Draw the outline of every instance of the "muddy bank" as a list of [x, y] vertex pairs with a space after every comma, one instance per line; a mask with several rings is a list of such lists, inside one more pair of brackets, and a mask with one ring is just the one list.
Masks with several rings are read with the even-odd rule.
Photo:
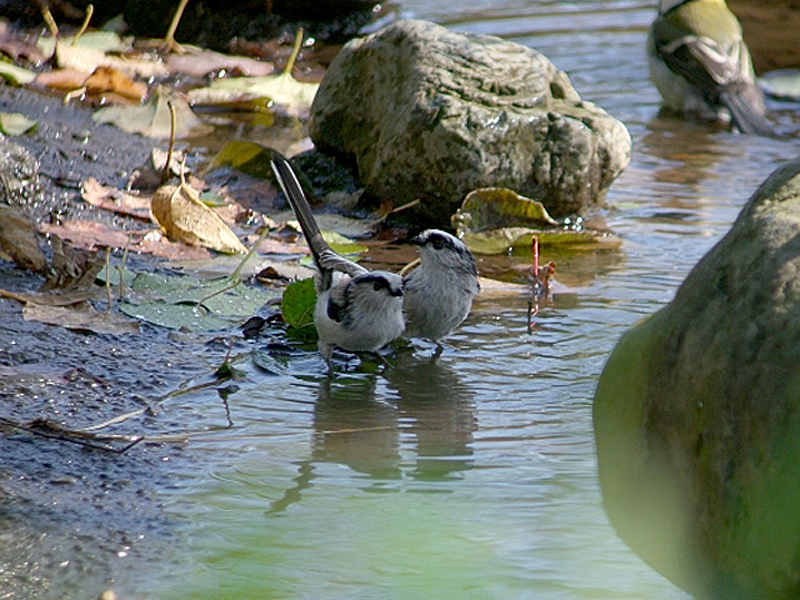
[[[139, 587], [127, 579], [135, 562], [138, 574], [151, 569], [162, 571], [166, 549], [176, 545], [176, 522], [164, 514], [158, 491], [174, 484], [181, 472], [203, 468], [180, 444], [139, 444], [122, 455], [48, 437], [44, 427], [36, 434], [9, 426], [9, 422], [24, 423], [45, 420], [70, 429], [78, 429], [151, 406], [152, 401], [192, 378], [211, 373], [225, 358], [227, 347], [204, 338], [183, 338], [178, 342], [163, 329], [145, 326], [139, 335], [96, 335], [24, 320], [19, 302], [0, 298], [0, 456], [0, 565], [0, 597], [47, 599], [92, 598], [110, 587], [121, 593]], [[92, 122], [90, 110], [76, 106], [63, 106], [59, 99], [0, 85], [0, 111], [19, 112], [39, 121], [37, 131], [14, 139], [41, 163], [41, 192], [28, 207], [35, 221], [83, 218], [131, 228], [146, 225], [91, 207], [80, 199], [80, 184], [91, 176], [107, 184], [123, 187], [135, 167], [145, 164], [155, 141]], [[111, 429], [117, 435], [147, 435], [183, 431], [183, 403], [177, 402], [161, 410], [149, 410]], [[0, 259], [0, 288], [20, 292], [35, 292], [44, 280]]]

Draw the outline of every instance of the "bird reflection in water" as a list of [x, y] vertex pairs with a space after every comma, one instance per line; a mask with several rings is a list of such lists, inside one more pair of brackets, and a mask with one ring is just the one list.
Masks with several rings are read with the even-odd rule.
[[[356, 373], [320, 380], [314, 414], [314, 438], [310, 459], [298, 463], [298, 475], [294, 479], [294, 486], [270, 506], [268, 513], [281, 512], [300, 500], [304, 491], [310, 489], [317, 476], [314, 465], [325, 462], [341, 464], [367, 476], [386, 490], [385, 483], [409, 478], [429, 482], [452, 478], [472, 467], [472, 443], [477, 424], [472, 394], [446, 362], [416, 355], [409, 348], [398, 351], [396, 366], [380, 374]], [[405, 442], [411, 435], [416, 440], [414, 445]]]

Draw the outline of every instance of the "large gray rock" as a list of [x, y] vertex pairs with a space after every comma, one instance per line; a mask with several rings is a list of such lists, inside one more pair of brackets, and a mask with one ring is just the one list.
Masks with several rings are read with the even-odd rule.
[[600, 479], [606, 511], [621, 537], [658, 571], [701, 598], [769, 600], [800, 598], [800, 159], [776, 170], [746, 204], [730, 232], [698, 263], [668, 306], [626, 333], [612, 353], [600, 379], [594, 401], [594, 419]]
[[420, 198], [428, 218], [446, 222], [468, 192], [480, 187], [503, 186], [540, 201], [555, 216], [578, 213], [602, 201], [608, 186], [629, 162], [632, 141], [624, 125], [591, 103], [582, 101], [564, 73], [537, 51], [496, 37], [455, 33], [427, 21], [405, 20], [345, 45], [330, 67], [313, 102], [310, 129], [312, 139], [320, 150], [356, 159], [360, 179], [374, 196], [400, 204]]

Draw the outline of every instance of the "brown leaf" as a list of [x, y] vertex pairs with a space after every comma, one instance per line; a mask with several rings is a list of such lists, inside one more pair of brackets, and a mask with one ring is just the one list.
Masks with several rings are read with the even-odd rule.
[[67, 221], [60, 225], [45, 223], [40, 223], [39, 228], [42, 233], [57, 235], [64, 240], [68, 240], [75, 246], [91, 250], [105, 247], [124, 248], [129, 242], [129, 238], [126, 233], [96, 222], [79, 220], [75, 221]]
[[95, 178], [90, 178], [82, 184], [82, 199], [93, 205], [117, 213], [132, 216], [147, 221], [151, 221], [150, 207], [151, 197], [144, 197], [127, 193], [110, 186], [103, 186]]
[[23, 319], [57, 325], [71, 329], [86, 330], [102, 334], [112, 334], [135, 333], [139, 332], [139, 322], [113, 312], [98, 312], [90, 303], [85, 302], [68, 306], [53, 306], [28, 302], [23, 309]]
[[183, 241], [189, 244], [204, 246], [223, 253], [246, 253], [247, 249], [220, 217], [200, 200], [198, 192], [183, 182], [180, 186], [164, 186], [157, 191], [152, 202], [152, 214], [171, 239]]
[[36, 233], [31, 220], [20, 208], [6, 205], [0, 204], [0, 254], [10, 257], [18, 266], [42, 273], [47, 271], [47, 263], [45, 257], [39, 248]]
[[183, 54], [170, 54], [167, 64], [174, 71], [198, 77], [202, 77], [209, 73], [225, 70], [230, 71], [236, 70], [240, 75], [249, 76], [265, 76], [271, 74], [274, 70], [274, 64], [247, 57], [227, 55], [212, 51], [184, 45], [183, 48], [188, 52]]
[[41, 85], [54, 89], [65, 91], [72, 91], [83, 87], [84, 83], [91, 73], [72, 69], [58, 69], [51, 71], [36, 74], [36, 82]]
[[109, 66], [99, 66], [86, 80], [84, 84], [89, 94], [100, 95], [106, 92], [114, 92], [124, 97], [138, 101], [143, 100], [147, 94], [147, 85], [142, 82], [135, 82], [129, 77], [120, 71]]
[[83, 291], [95, 288], [94, 283], [97, 275], [106, 263], [103, 258], [98, 257], [98, 253], [75, 247], [65, 243], [60, 237], [52, 235], [52, 242], [53, 256], [45, 284], [41, 287], [41, 291], [57, 290], [62, 291]]
[[[160, 230], [151, 230], [138, 242], [134, 248], [138, 252], [146, 254], [151, 254], [158, 257], [173, 260], [187, 260], [206, 259], [210, 257], [210, 253], [207, 249], [202, 247], [189, 245], [183, 242], [173, 242], [166, 238]], [[134, 233], [131, 237], [135, 237]]]

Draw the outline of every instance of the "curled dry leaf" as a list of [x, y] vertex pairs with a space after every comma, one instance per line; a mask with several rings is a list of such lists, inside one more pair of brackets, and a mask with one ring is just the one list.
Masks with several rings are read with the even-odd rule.
[[512, 247], [530, 246], [535, 236], [541, 245], [561, 245], [576, 249], [589, 248], [613, 248], [621, 245], [621, 240], [610, 231], [585, 227], [581, 219], [559, 222], [549, 215], [542, 204], [504, 188], [482, 188], [468, 194], [461, 207], [451, 219], [457, 234], [472, 251], [482, 254], [502, 254]]
[[208, 207], [200, 200], [198, 192], [184, 182], [177, 186], [171, 185], [161, 187], [156, 193], [152, 202], [152, 212], [154, 217], [170, 238], [194, 245], [204, 246], [223, 253], [246, 253], [247, 250], [239, 239], [216, 213]]
[[147, 85], [142, 82], [136, 82], [122, 72], [109, 66], [99, 66], [94, 71], [86, 80], [84, 84], [88, 93], [95, 95], [100, 95], [107, 92], [113, 92], [131, 100], [140, 101], [146, 97], [147, 93]]

